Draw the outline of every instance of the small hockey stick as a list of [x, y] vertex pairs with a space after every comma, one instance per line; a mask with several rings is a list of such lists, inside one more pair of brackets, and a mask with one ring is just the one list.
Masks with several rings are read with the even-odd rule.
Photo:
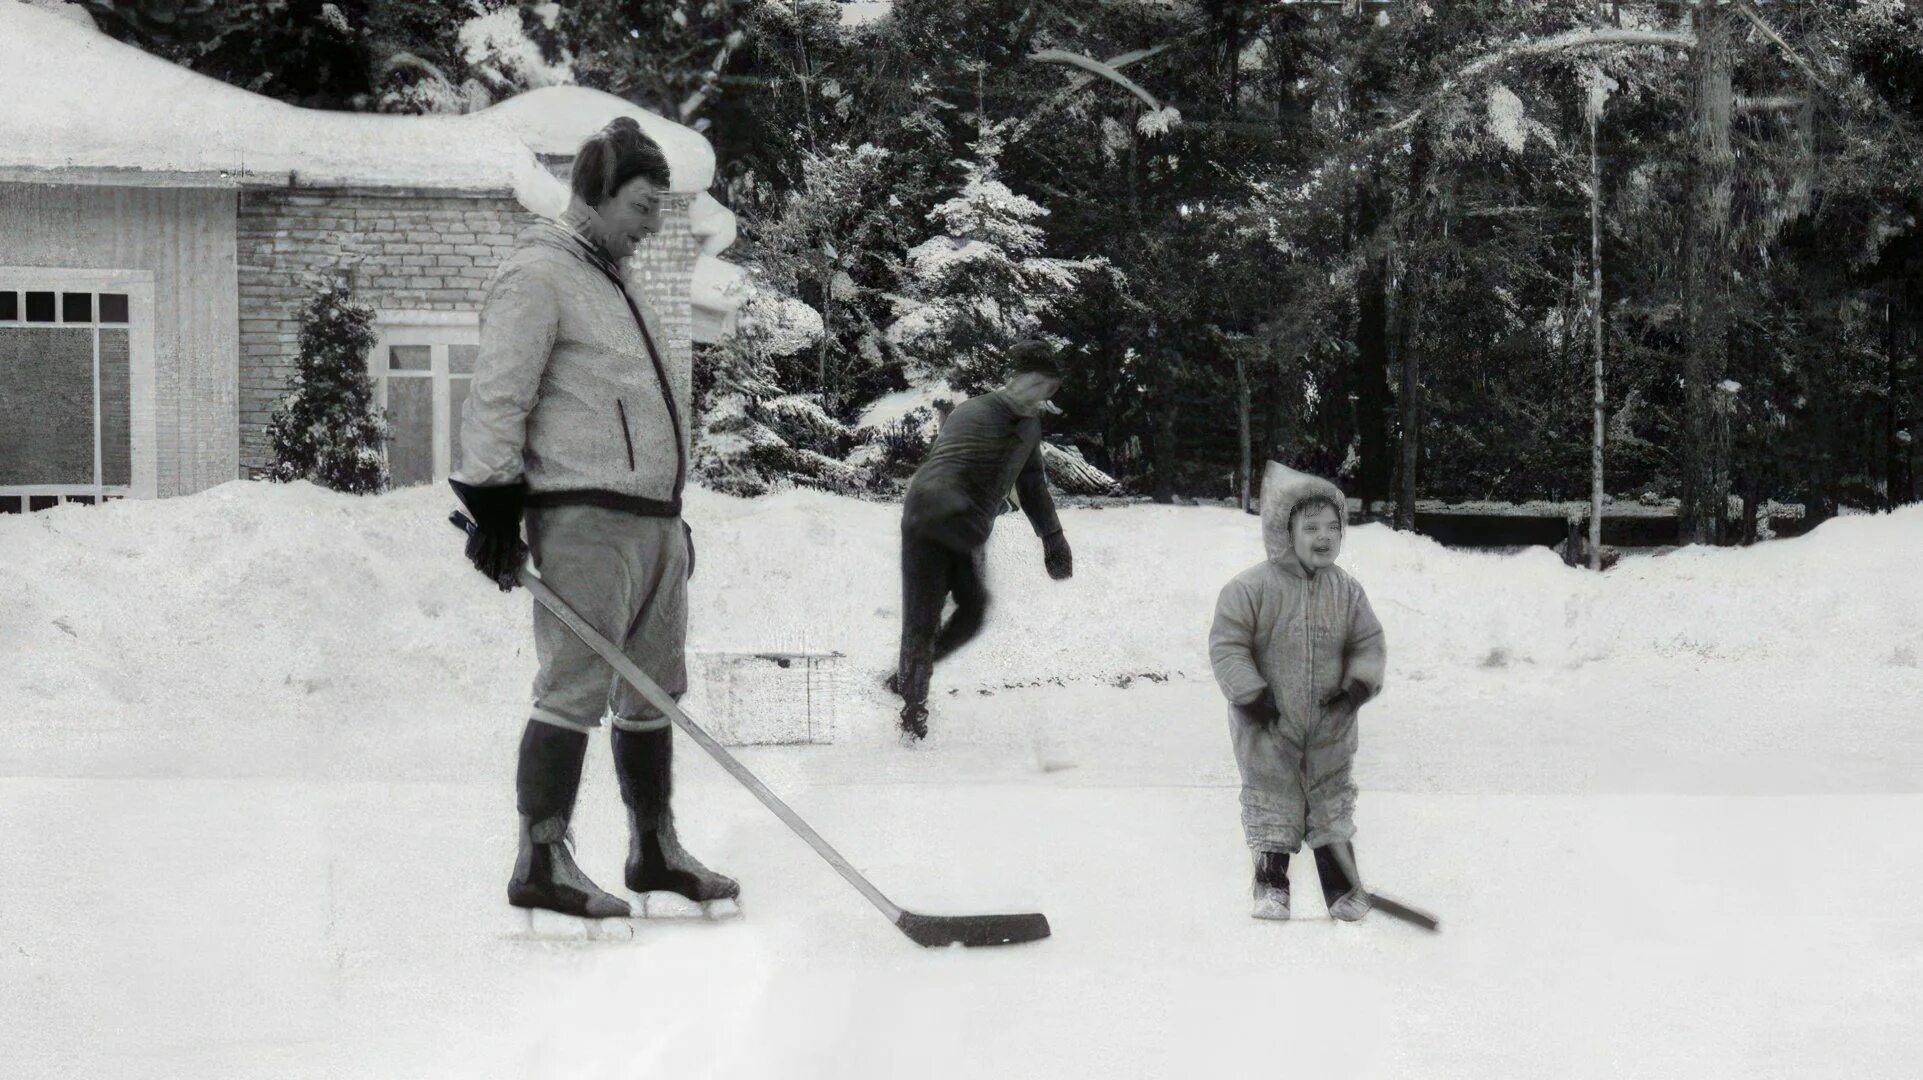
[[[953, 945], [988, 946], [1021, 943], [1043, 939], [1051, 935], [1047, 918], [1041, 913], [956, 916], [926, 915], [905, 910], [887, 898], [822, 837], [680, 708], [677, 702], [559, 598], [530, 568], [524, 564], [517, 572], [517, 581], [528, 588], [539, 603], [563, 622], [623, 678], [739, 781], [912, 941], [926, 947]], [[472, 534], [476, 526], [458, 510], [449, 517], [454, 525]]]

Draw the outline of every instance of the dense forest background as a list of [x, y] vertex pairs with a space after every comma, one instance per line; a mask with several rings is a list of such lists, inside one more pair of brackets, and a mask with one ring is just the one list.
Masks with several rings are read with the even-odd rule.
[[303, 106], [399, 112], [473, 111], [526, 88], [568, 81], [604, 89], [706, 132], [718, 151], [717, 195], [741, 217], [742, 240], [730, 253], [756, 283], [739, 334], [702, 354], [705, 476], [732, 491], [796, 481], [860, 493], [892, 490], [920, 456], [932, 411], [862, 423], [873, 402], [967, 394], [994, 379], [997, 350], [1024, 335], [1058, 341], [1073, 371], [1049, 436], [1139, 495], [1247, 499], [1267, 457], [1326, 474], [1403, 524], [1416, 500], [1679, 499], [1685, 540], [1752, 540], [1756, 516], [1727, 510], [1773, 498], [1807, 503], [1815, 516], [1917, 501], [1923, 370], [1923, 17], [1904, 0], [1677, 2], [1370, 0], [894, 0], [581, 0], [544, 4], [410, 0], [85, 0], [101, 29], [212, 76]]

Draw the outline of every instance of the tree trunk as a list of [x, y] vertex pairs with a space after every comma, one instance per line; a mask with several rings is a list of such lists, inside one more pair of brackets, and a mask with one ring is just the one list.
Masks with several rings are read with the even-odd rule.
[[1155, 502], [1165, 504], [1174, 502], [1175, 490], [1175, 425], [1178, 407], [1176, 394], [1170, 391], [1159, 404], [1154, 435], [1154, 470], [1155, 480], [1152, 496]]
[[1729, 236], [1733, 186], [1734, 158], [1731, 146], [1732, 82], [1732, 13], [1721, 6], [1705, 5], [1695, 8], [1697, 44], [1692, 57], [1693, 87], [1690, 123], [1689, 191], [1685, 208], [1685, 297], [1687, 336], [1683, 370], [1686, 400], [1682, 463], [1681, 542], [1718, 544], [1722, 542], [1729, 486], [1726, 402], [1720, 401], [1727, 363], [1731, 258]]
[[[1400, 403], [1401, 443], [1401, 484], [1396, 511], [1395, 528], [1402, 531], [1413, 531], [1415, 524], [1420, 449], [1421, 411], [1420, 405], [1421, 389], [1418, 351], [1410, 346], [1410, 341], [1414, 336], [1413, 327], [1405, 324], [1402, 344], [1398, 351], [1401, 371]], [[1412, 311], [1407, 317], [1407, 323], [1413, 323], [1416, 314]]]
[[[1373, 255], [1366, 260], [1357, 282], [1357, 306], [1356, 349], [1352, 380], [1356, 396], [1355, 405], [1359, 455], [1357, 488], [1366, 515], [1373, 503], [1387, 498], [1391, 467], [1388, 426], [1391, 406], [1388, 373], [1390, 366], [1388, 272], [1386, 255]], [[1368, 184], [1362, 191], [1357, 217], [1357, 243], [1368, 244], [1378, 224], [1383, 195]]]
[[1247, 366], [1245, 350], [1239, 347], [1231, 346], [1234, 352], [1238, 397], [1238, 413], [1240, 453], [1238, 480], [1240, 508], [1245, 512], [1250, 509], [1251, 501], [1252, 447], [1252, 392]]
[[1887, 298], [1886, 307], [1887, 334], [1885, 386], [1885, 413], [1883, 478], [1885, 511], [1893, 511], [1901, 502], [1898, 489], [1902, 446], [1897, 437], [1899, 430], [1899, 399], [1898, 358], [1902, 348], [1899, 283], [1894, 277], [1886, 281]]
[[823, 272], [821, 286], [822, 318], [823, 330], [818, 348], [817, 363], [818, 383], [821, 407], [832, 414], [834, 410], [834, 394], [829, 375], [828, 362], [832, 334], [833, 288], [833, 266]]
[[1606, 428], [1602, 307], [1603, 295], [1600, 231], [1601, 200], [1600, 195], [1601, 178], [1597, 142], [1598, 118], [1592, 110], [1589, 121], [1591, 159], [1590, 182], [1591, 186], [1592, 284], [1590, 301], [1594, 351], [1593, 394], [1592, 473], [1588, 565], [1591, 570], [1601, 570], [1601, 542], [1603, 503], [1605, 491], [1604, 450]]

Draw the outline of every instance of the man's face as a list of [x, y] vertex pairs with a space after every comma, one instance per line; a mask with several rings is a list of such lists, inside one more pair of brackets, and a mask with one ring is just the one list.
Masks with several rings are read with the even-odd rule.
[[639, 244], [660, 231], [663, 198], [664, 192], [647, 179], [636, 176], [596, 209], [599, 235], [595, 238], [618, 260], [630, 257]]
[[1294, 552], [1307, 570], [1319, 571], [1333, 564], [1340, 552], [1343, 533], [1343, 526], [1336, 513], [1328, 507], [1316, 507], [1297, 516], [1293, 531]]
[[1024, 415], [1035, 415], [1041, 410], [1041, 406], [1059, 391], [1063, 380], [1036, 373], [1025, 373], [1015, 376], [1004, 388], [1004, 392]]

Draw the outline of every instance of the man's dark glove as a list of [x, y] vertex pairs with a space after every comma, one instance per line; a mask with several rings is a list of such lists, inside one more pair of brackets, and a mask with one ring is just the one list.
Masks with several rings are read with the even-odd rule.
[[691, 527], [684, 519], [682, 523], [688, 556], [688, 566], [686, 578], [691, 579], [694, 573], [695, 565], [695, 549]]
[[1365, 685], [1352, 679], [1323, 701], [1324, 708], [1346, 707], [1351, 708], [1358, 708], [1370, 697], [1370, 691]]
[[1064, 580], [1070, 578], [1073, 572], [1073, 561], [1072, 552], [1063, 532], [1058, 530], [1043, 538], [1045, 567], [1050, 577], [1056, 580]]
[[470, 532], [465, 554], [480, 572], [498, 585], [502, 591], [512, 591], [517, 575], [529, 552], [521, 537], [521, 525], [527, 490], [525, 481], [507, 485], [477, 487], [450, 479], [450, 484], [467, 508], [477, 527]]
[[1280, 717], [1279, 709], [1275, 701], [1271, 690], [1265, 689], [1255, 701], [1248, 704], [1235, 706], [1239, 713], [1248, 721], [1264, 728], [1274, 727]]

